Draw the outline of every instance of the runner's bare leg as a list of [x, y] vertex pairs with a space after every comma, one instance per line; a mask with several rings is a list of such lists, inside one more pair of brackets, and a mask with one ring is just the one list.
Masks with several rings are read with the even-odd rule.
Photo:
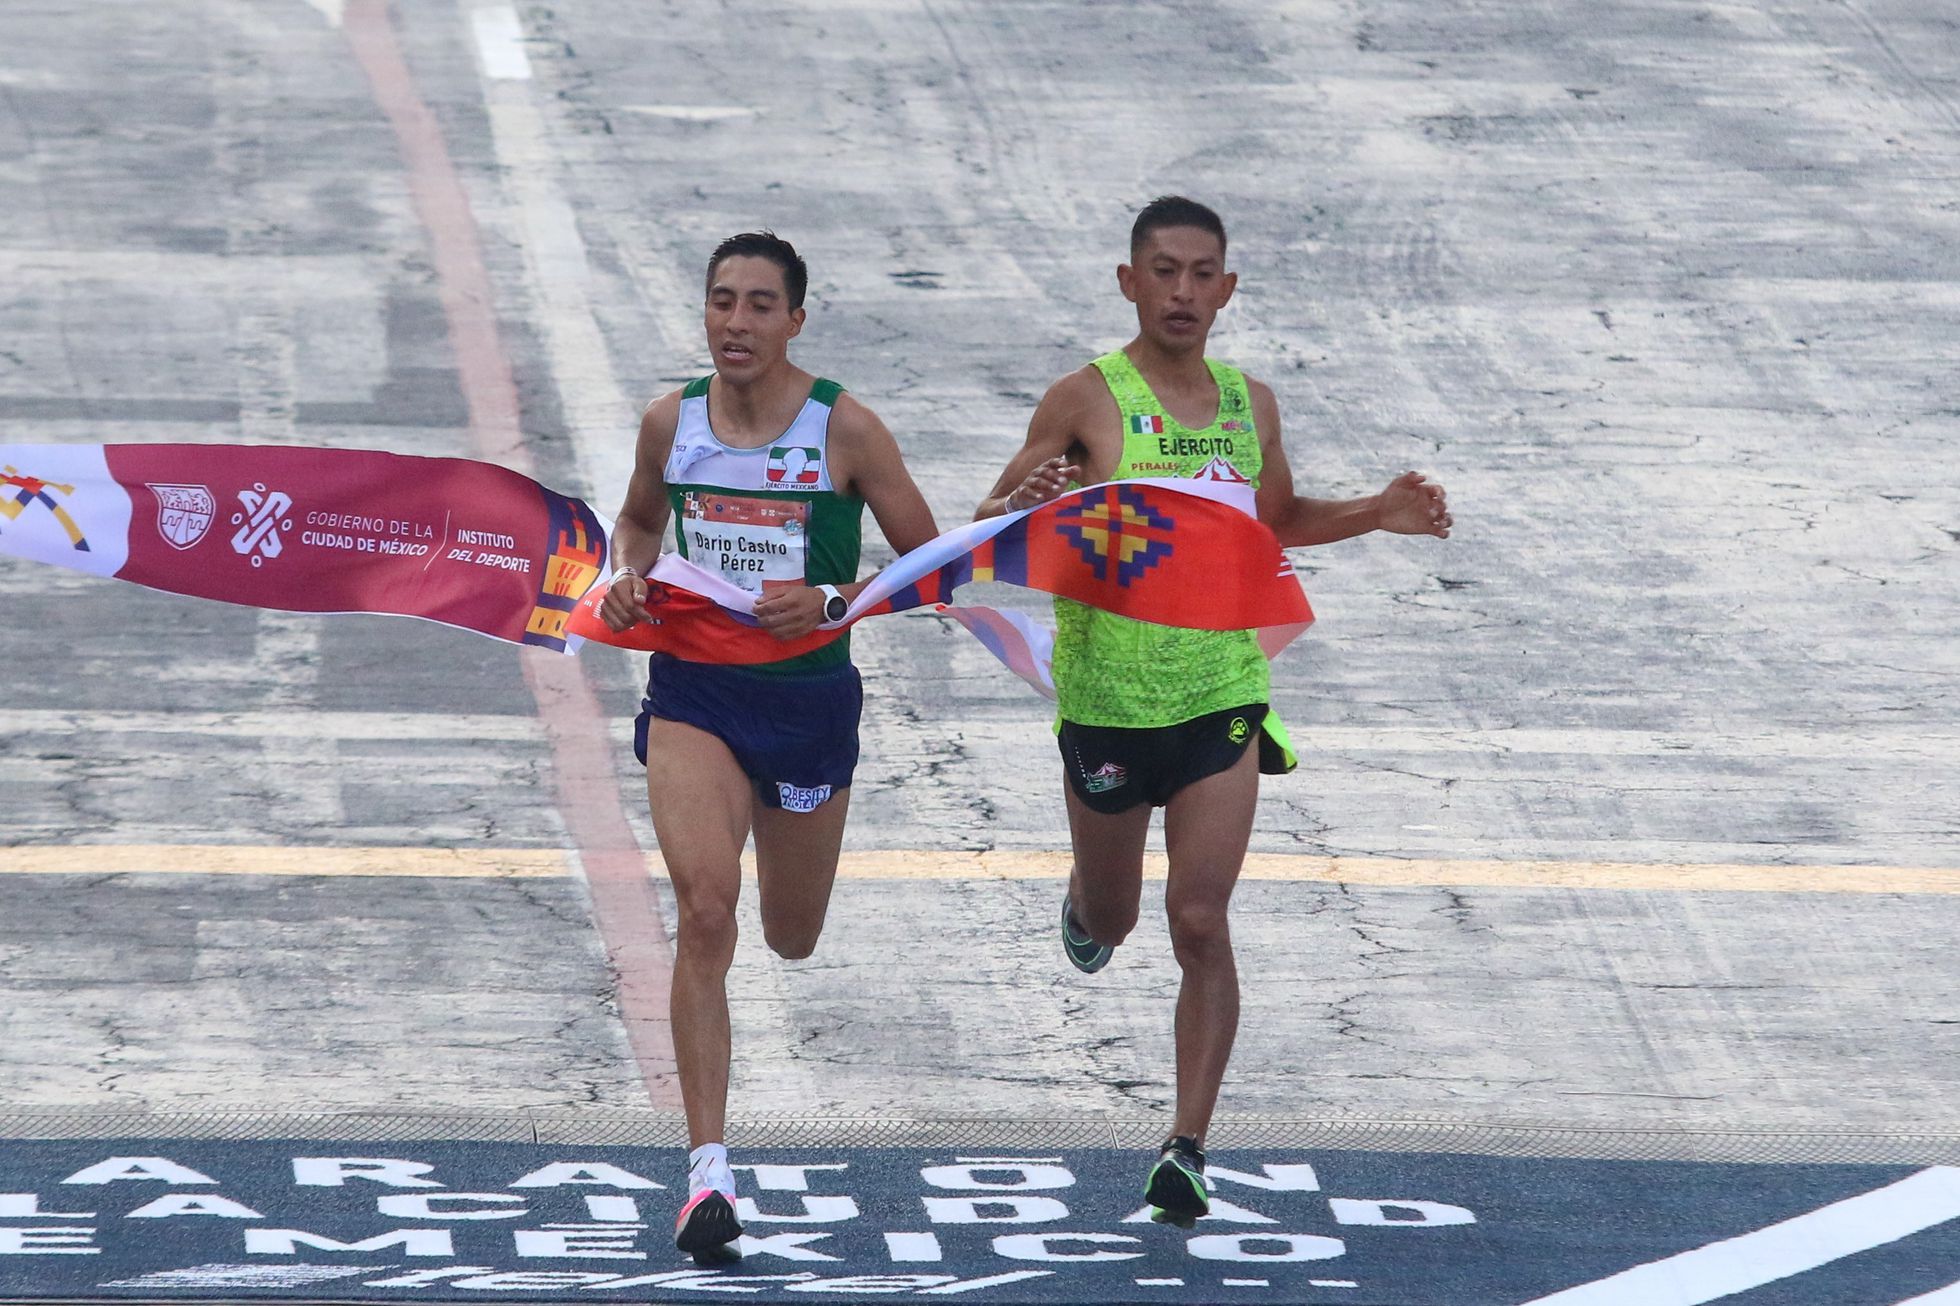
[[793, 960], [809, 957], [814, 950], [824, 923], [838, 865], [851, 791], [845, 786], [812, 811], [802, 814], [754, 804], [752, 816], [757, 854], [760, 908], [765, 940], [778, 955]]
[[1174, 794], [1166, 810], [1165, 826], [1169, 868], [1166, 905], [1173, 950], [1183, 974], [1176, 1013], [1177, 1094], [1173, 1133], [1204, 1141], [1235, 1038], [1241, 1001], [1228, 921], [1229, 901], [1241, 871], [1253, 824], [1259, 778], [1256, 742], [1231, 768], [1191, 784]]
[[725, 982], [738, 934], [735, 910], [741, 884], [740, 859], [749, 828], [753, 788], [728, 748], [719, 739], [692, 726], [656, 718], [649, 723], [647, 779], [650, 808], [659, 845], [676, 896], [678, 923], [670, 1007], [672, 1032], [691, 1146], [723, 1141], [731, 1048]]
[[1141, 892], [1143, 854], [1152, 812], [1146, 803], [1113, 815], [1099, 813], [1083, 804], [1071, 787], [1063, 781], [1074, 852], [1069, 894], [1076, 920], [1096, 942], [1113, 947], [1121, 944], [1137, 923]]

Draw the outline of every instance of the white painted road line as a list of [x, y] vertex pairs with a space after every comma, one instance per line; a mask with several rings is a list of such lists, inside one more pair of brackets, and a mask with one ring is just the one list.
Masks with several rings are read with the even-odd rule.
[[1960, 1281], [1949, 1286], [1896, 1303], [1896, 1306], [1960, 1306]]
[[[588, 262], [564, 201], [543, 184], [530, 151], [540, 138], [528, 133], [507, 140], [499, 161], [522, 179], [525, 232], [553, 255], [533, 265], [534, 293], [549, 297], [552, 311], [547, 326], [556, 361], [567, 364], [566, 402], [579, 407], [582, 431], [614, 430], [629, 458], [622, 464], [616, 450], [581, 448], [581, 470], [616, 479], [603, 493], [616, 492], [630, 461], [633, 407], [620, 391], [603, 354], [571, 367], [599, 337], [592, 309], [580, 290]], [[1857, 751], [1842, 740], [1797, 732], [1749, 735], [1683, 734], [1609, 730], [1457, 730], [1415, 727], [1383, 729], [1312, 727], [1293, 732], [1313, 751], [1330, 754], [1480, 754], [1506, 756], [1676, 758], [1696, 756], [1835, 760]], [[128, 730], [250, 734], [294, 729], [294, 716], [276, 713], [138, 713], [0, 708], [0, 735], [43, 729], [102, 731]], [[512, 716], [375, 713], [310, 713], [304, 718], [306, 730], [367, 731], [376, 728], [357, 724], [370, 715], [386, 733], [340, 734], [344, 737], [401, 738], [462, 734], [488, 728], [494, 738], [512, 738], [512, 728], [538, 733], [531, 718]], [[1856, 749], [1878, 750], [1895, 759], [1935, 766], [1951, 755], [1950, 736], [1914, 731], [1875, 732], [1861, 739]], [[498, 114], [500, 127], [529, 127], [522, 114]], [[608, 427], [602, 415], [613, 410], [614, 399], [627, 418]], [[9, 271], [0, 257], [0, 280]]]
[[[1888, 866], [1631, 863], [1584, 859], [1503, 861], [1441, 858], [1401, 859], [1321, 856], [1285, 853], [1249, 853], [1243, 861], [1242, 880], [1312, 881], [1385, 887], [1451, 886], [1520, 889], [1613, 889], [1637, 891], [1960, 894], [1960, 869]], [[839, 874], [852, 879], [1062, 879], [1070, 873], [1069, 853], [1040, 850], [945, 851], [919, 850], [846, 850]], [[1165, 880], [1169, 862], [1163, 852], [1151, 851], [1144, 855], [1144, 879]], [[744, 865], [753, 873], [752, 857]]]
[[297, 736], [337, 740], [460, 740], [504, 742], [542, 741], [545, 733], [535, 717], [510, 714], [459, 714], [390, 712], [254, 711], [117, 712], [112, 710], [0, 709], [0, 739], [33, 735], [84, 735], [95, 738], [139, 734], [288, 739]]
[[1708, 1245], [1528, 1302], [1523, 1306], [1695, 1306], [1778, 1281], [1893, 1242], [1960, 1217], [1960, 1167], [1930, 1167], [1896, 1183], [1741, 1236]]
[[1304, 752], [1325, 753], [1483, 755], [1494, 757], [1625, 757], [1689, 763], [1712, 758], [1841, 761], [1881, 752], [1888, 758], [1937, 765], [1950, 764], [1956, 753], [1951, 732], [1877, 727], [1854, 738], [1835, 732], [1802, 729], [1741, 732], [1662, 731], [1584, 727], [1467, 729], [1424, 725], [1376, 726], [1295, 725], [1291, 731]]
[[484, 76], [500, 80], [530, 80], [532, 69], [523, 46], [523, 32], [515, 10], [509, 6], [490, 6], [471, 11], [471, 22]]
[[[579, 229], [577, 213], [560, 182], [560, 161], [530, 87], [501, 85], [486, 60], [483, 96], [504, 191], [519, 223], [533, 322], [542, 329], [553, 381], [569, 427], [582, 484], [575, 489], [603, 511], [619, 502], [632, 472], [639, 404], [627, 398], [617, 381], [606, 342], [587, 292], [593, 280], [591, 261]], [[468, 10], [481, 42], [483, 9]]]
[[661, 104], [631, 104], [620, 106], [624, 111], [678, 121], [711, 122], [745, 119], [757, 116], [761, 110], [746, 106], [728, 106]]

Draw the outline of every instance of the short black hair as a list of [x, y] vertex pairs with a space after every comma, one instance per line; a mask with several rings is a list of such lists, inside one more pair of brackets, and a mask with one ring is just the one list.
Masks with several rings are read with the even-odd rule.
[[1224, 224], [1218, 214], [1205, 205], [1180, 195], [1166, 195], [1154, 199], [1139, 212], [1132, 226], [1130, 249], [1132, 261], [1136, 258], [1148, 237], [1157, 230], [1174, 227], [1192, 227], [1207, 231], [1216, 236], [1223, 254], [1227, 241]]
[[781, 270], [788, 297], [788, 309], [795, 310], [803, 306], [808, 284], [808, 274], [805, 262], [790, 243], [767, 229], [737, 234], [722, 241], [712, 252], [707, 269], [704, 295], [712, 292], [715, 275], [721, 263], [731, 257], [742, 256], [763, 258], [775, 264]]

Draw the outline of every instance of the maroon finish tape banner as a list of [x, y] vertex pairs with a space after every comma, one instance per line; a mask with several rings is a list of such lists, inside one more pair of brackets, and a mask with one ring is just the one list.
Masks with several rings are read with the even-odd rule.
[[398, 614], [423, 618], [516, 643], [567, 650], [566, 622], [576, 602], [606, 570], [607, 525], [589, 506], [506, 469], [474, 460], [409, 456], [371, 450], [201, 444], [0, 445], [0, 552], [122, 579], [157, 589], [253, 607], [305, 612]]
[[[1259, 630], [1270, 655], [1313, 620], [1306, 598], [1271, 533], [1251, 516], [1249, 490], [1194, 481], [1134, 481], [1087, 487], [1030, 510], [960, 526], [902, 557], [872, 581], [841, 622], [785, 644], [759, 628], [744, 610], [752, 597], [677, 558], [662, 559], [648, 606], [654, 620], [622, 633], [609, 632], [593, 611], [608, 565], [608, 524], [586, 504], [502, 467], [473, 460], [330, 448], [198, 444], [0, 445], [0, 552], [188, 595], [272, 610], [412, 615], [508, 641], [570, 651], [586, 638], [703, 661], [755, 664], [795, 655], [828, 642], [861, 617], [949, 603], [959, 585], [995, 580], [1040, 589], [1140, 620], [1197, 628]], [[1013, 670], [1048, 691], [1039, 630], [989, 608], [949, 609]]]

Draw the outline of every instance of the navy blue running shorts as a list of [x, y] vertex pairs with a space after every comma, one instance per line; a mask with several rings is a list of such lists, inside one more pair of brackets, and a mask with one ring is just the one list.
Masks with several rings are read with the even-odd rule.
[[1259, 738], [1269, 705], [1255, 704], [1206, 714], [1171, 726], [1148, 728], [1104, 727], [1062, 721], [1058, 735], [1067, 783], [1078, 799], [1093, 811], [1114, 815], [1144, 803], [1162, 807], [1182, 788], [1230, 768]]
[[806, 673], [767, 673], [740, 666], [692, 662], [657, 653], [650, 657], [648, 686], [635, 727], [635, 754], [645, 766], [650, 720], [656, 717], [696, 727], [722, 740], [751, 781], [758, 800], [766, 807], [807, 813], [850, 784], [859, 755], [858, 728], [862, 704], [861, 679], [853, 664]]

